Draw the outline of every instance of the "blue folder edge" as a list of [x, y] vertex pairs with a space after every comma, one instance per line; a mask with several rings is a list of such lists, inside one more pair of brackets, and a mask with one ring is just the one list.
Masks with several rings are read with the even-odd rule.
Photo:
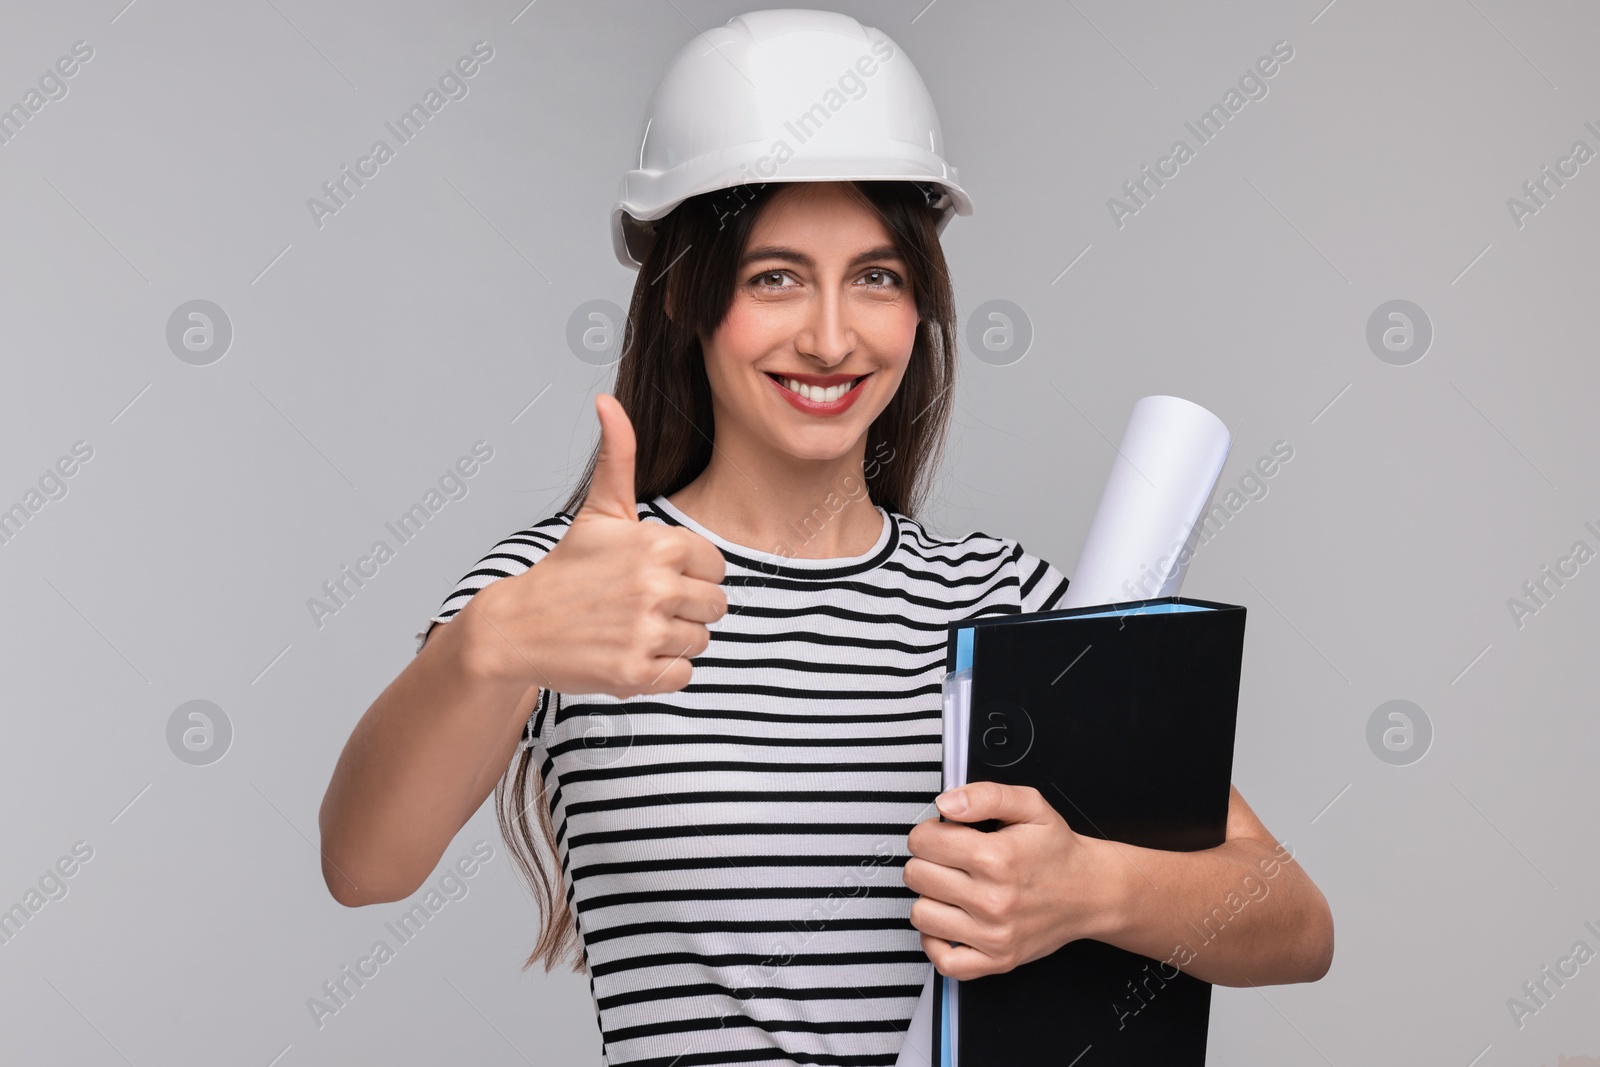
[[[1088, 618], [1140, 614], [1164, 614], [1211, 610], [1206, 606], [1187, 603], [1163, 603], [1132, 606], [1074, 616], [1078, 618]], [[951, 1022], [955, 1001], [956, 980], [946, 979], [943, 983], [943, 1009], [941, 1013], [941, 1036], [940, 1067], [948, 1067], [952, 1063]], [[957, 631], [956, 670], [969, 669], [972, 665], [974, 631], [969, 627]]]

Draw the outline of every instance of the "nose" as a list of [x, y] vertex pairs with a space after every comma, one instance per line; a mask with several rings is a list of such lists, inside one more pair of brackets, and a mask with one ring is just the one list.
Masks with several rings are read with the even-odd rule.
[[796, 350], [825, 367], [835, 366], [849, 356], [856, 346], [856, 336], [849, 320], [848, 303], [835, 287], [824, 286], [810, 303], [804, 325], [795, 338]]

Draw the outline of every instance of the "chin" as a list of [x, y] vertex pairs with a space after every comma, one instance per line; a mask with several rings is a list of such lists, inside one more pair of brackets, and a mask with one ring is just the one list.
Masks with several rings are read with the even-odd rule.
[[798, 460], [822, 462], [836, 460], [849, 454], [860, 438], [860, 434], [844, 435], [833, 433], [812, 435], [801, 435], [772, 442], [775, 449]]

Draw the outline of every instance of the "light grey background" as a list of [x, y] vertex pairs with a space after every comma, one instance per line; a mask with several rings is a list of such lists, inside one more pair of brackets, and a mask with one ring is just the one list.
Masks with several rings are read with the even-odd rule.
[[[347, 911], [327, 896], [318, 871], [316, 811], [339, 749], [362, 711], [414, 653], [413, 636], [463, 572], [500, 537], [556, 510], [595, 436], [592, 398], [611, 378], [568, 351], [567, 316], [591, 299], [625, 305], [634, 276], [614, 262], [605, 221], [653, 84], [682, 42], [752, 5], [697, 1], [488, 3], [113, 0], [79, 5], [5, 4], [0, 21], [0, 106], [16, 102], [79, 39], [95, 54], [0, 152], [0, 297], [6, 377], [0, 400], [0, 505], [10, 507], [80, 439], [94, 455], [0, 552], [5, 610], [0, 905], [10, 906], [80, 840], [94, 855], [0, 952], [0, 1059], [20, 1064], [596, 1063], [593, 1004], [581, 976], [518, 973], [536, 918], [485, 805], [446, 852], [446, 864], [488, 840], [496, 858], [320, 1029], [306, 1001], [384, 934], [400, 903]], [[1519, 1029], [1506, 1002], [1600, 924], [1595, 824], [1597, 563], [1585, 566], [1519, 628], [1506, 602], [1580, 540], [1600, 549], [1593, 319], [1600, 162], [1589, 164], [1519, 229], [1506, 201], [1600, 122], [1593, 5], [1489, 0], [1015, 4], [831, 4], [887, 31], [924, 73], [976, 214], [945, 231], [963, 323], [986, 300], [1024, 308], [1036, 336], [1025, 358], [1004, 367], [964, 353], [950, 454], [928, 522], [941, 531], [1005, 534], [1070, 571], [1132, 402], [1166, 392], [1209, 406], [1236, 431], [1225, 483], [1284, 440], [1295, 454], [1197, 557], [1184, 591], [1251, 611], [1234, 781], [1330, 898], [1338, 929], [1334, 969], [1319, 984], [1215, 991], [1211, 1063], [1541, 1065], [1600, 1055], [1600, 964], [1589, 964]], [[428, 126], [319, 229], [305, 204], [480, 38], [495, 54]], [[495, 458], [336, 615], [315, 625], [306, 604], [480, 439]], [[1210, 144], [1120, 229], [1106, 204], [1281, 39], [1295, 54]], [[1420, 362], [1394, 367], [1368, 349], [1367, 318], [1395, 298], [1421, 306], [1436, 336]], [[167, 347], [168, 316], [195, 298], [217, 303], [235, 331], [222, 360], [194, 367]], [[1394, 767], [1368, 748], [1368, 718], [1394, 698], [1415, 702], [1434, 728], [1425, 759]], [[193, 767], [168, 749], [168, 718], [196, 698], [221, 706], [234, 732], [224, 759]]]

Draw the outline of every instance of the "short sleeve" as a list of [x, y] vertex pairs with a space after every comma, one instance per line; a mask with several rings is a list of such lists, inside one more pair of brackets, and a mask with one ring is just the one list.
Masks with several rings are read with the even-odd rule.
[[467, 572], [444, 599], [438, 612], [430, 618], [428, 626], [416, 633], [417, 645], [416, 652], [420, 652], [434, 623], [446, 623], [461, 611], [475, 594], [495, 580], [524, 573], [547, 554], [570, 526], [573, 517], [566, 513], [559, 513], [502, 539]]
[[1015, 549], [1018, 553], [1016, 563], [1020, 587], [1021, 611], [1025, 613], [1047, 611], [1056, 608], [1067, 591], [1069, 580], [1056, 567], [1044, 560], [1028, 553], [1018, 544]]

